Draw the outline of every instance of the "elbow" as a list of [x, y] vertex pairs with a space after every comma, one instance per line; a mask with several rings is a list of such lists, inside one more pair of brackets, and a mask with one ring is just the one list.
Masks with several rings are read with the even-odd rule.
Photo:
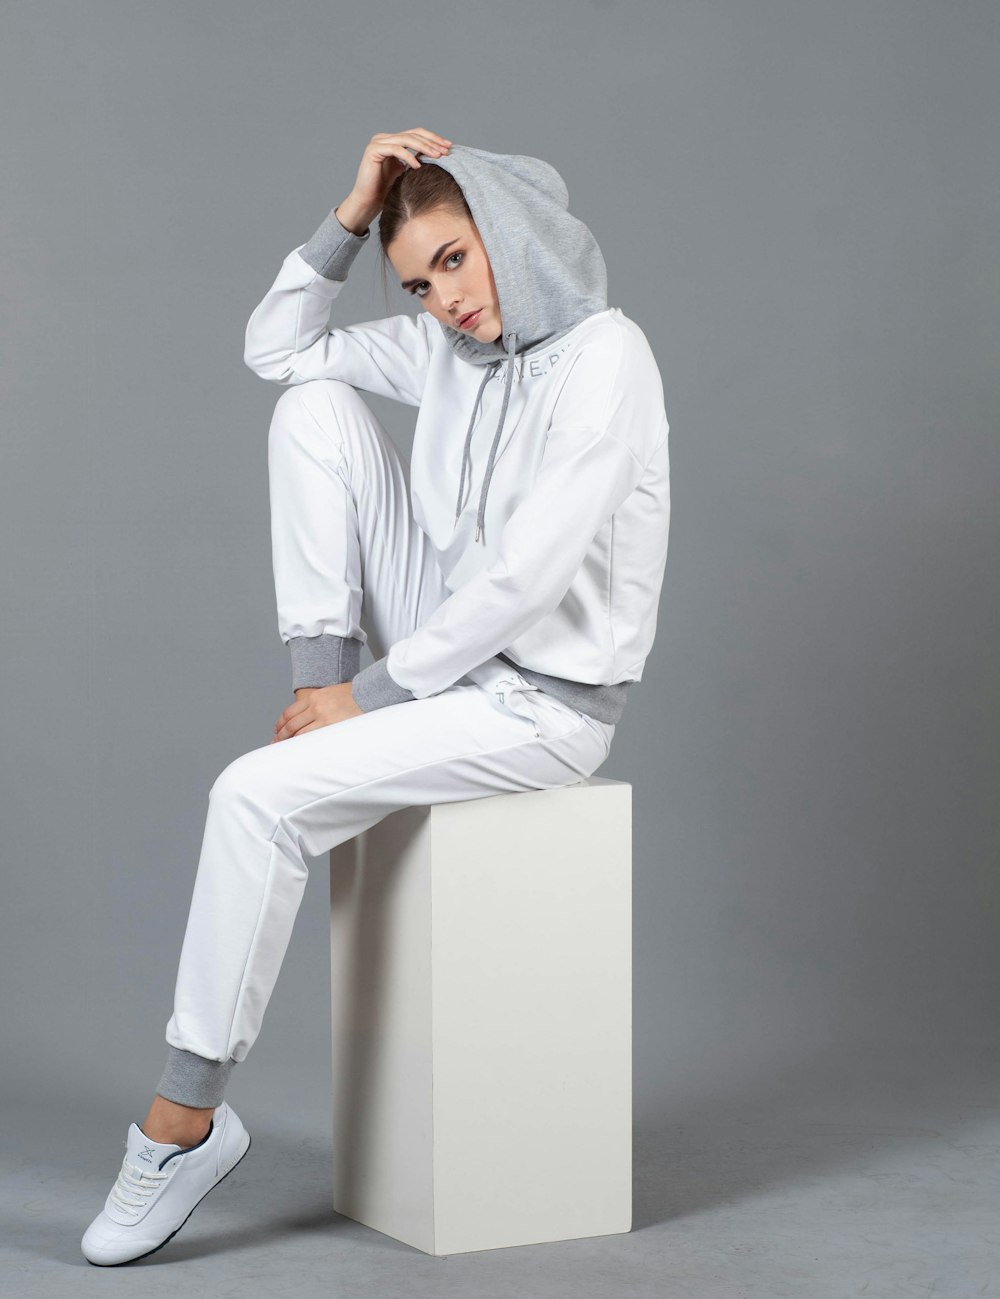
[[290, 362], [290, 357], [286, 355], [265, 354], [254, 350], [251, 346], [247, 345], [244, 352], [244, 363], [258, 377], [275, 383], [287, 385], [294, 381], [295, 374]]
[[265, 354], [255, 346], [248, 331], [246, 336], [243, 356], [244, 364], [253, 372], [262, 377], [266, 377], [267, 359]]

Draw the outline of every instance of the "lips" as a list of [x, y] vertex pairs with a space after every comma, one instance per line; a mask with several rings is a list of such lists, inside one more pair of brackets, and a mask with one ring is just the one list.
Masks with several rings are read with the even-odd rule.
[[466, 328], [469, 323], [473, 323], [480, 313], [482, 309], [478, 309], [477, 311], [467, 313], [456, 322], [458, 328]]

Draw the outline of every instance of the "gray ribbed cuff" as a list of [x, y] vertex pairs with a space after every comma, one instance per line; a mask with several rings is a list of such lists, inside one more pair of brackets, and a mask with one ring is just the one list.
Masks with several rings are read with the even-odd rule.
[[410, 690], [398, 684], [389, 673], [386, 665], [387, 655], [377, 660], [354, 676], [352, 682], [352, 697], [359, 707], [365, 712], [400, 703], [413, 701], [416, 697]]
[[223, 1062], [211, 1060], [168, 1044], [168, 1059], [156, 1092], [167, 1100], [194, 1108], [217, 1107], [222, 1101], [232, 1068], [237, 1062], [232, 1059]]
[[345, 281], [352, 263], [361, 249], [370, 239], [370, 228], [362, 237], [346, 229], [332, 211], [308, 241], [298, 249], [299, 255], [322, 276], [332, 280]]
[[351, 681], [359, 669], [362, 644], [361, 640], [324, 633], [318, 636], [309, 637], [301, 636], [291, 638], [288, 643], [291, 659], [293, 692], [301, 687], [319, 687]]

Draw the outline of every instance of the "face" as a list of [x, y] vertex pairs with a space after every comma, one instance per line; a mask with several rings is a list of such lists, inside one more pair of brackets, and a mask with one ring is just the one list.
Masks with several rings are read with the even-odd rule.
[[[463, 212], [460, 216], [440, 207], [413, 218], [404, 224], [385, 252], [405, 291], [412, 293], [436, 319], [462, 333], [467, 333], [483, 342], [499, 340], [502, 326], [496, 289], [488, 256], [476, 226]], [[459, 328], [459, 321], [464, 316], [477, 310], [478, 315], [468, 328]]]

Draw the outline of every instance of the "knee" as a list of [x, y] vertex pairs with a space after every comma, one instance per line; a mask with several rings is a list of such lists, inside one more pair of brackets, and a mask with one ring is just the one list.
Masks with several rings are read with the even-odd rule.
[[268, 469], [273, 475], [280, 460], [305, 458], [311, 464], [327, 465], [339, 472], [357, 457], [356, 439], [369, 427], [370, 412], [357, 390], [342, 380], [316, 379], [287, 388], [278, 399], [271, 422], [268, 439]]
[[287, 387], [277, 399], [271, 422], [269, 438], [270, 443], [289, 440], [297, 441], [303, 438], [331, 436], [339, 442], [351, 418], [368, 408], [358, 391], [345, 381], [333, 379], [316, 379]]
[[214, 803], [225, 802], [239, 797], [243, 786], [243, 761], [242, 756], [229, 763], [216, 778], [209, 791], [209, 800]]
[[258, 839], [275, 841], [297, 848], [301, 846], [296, 821], [297, 811], [304, 802], [300, 788], [283, 767], [281, 745], [269, 744], [236, 758], [223, 769], [212, 784], [209, 794], [211, 814], [233, 828], [250, 834]]
[[[209, 791], [209, 801], [216, 806], [222, 805], [245, 810], [254, 810], [266, 820], [274, 819], [275, 810], [271, 805], [274, 801], [276, 783], [273, 769], [268, 773], [266, 761], [261, 761], [261, 750], [255, 750], [238, 757], [228, 764], [216, 778]], [[273, 746], [269, 745], [267, 749], [273, 751]]]

